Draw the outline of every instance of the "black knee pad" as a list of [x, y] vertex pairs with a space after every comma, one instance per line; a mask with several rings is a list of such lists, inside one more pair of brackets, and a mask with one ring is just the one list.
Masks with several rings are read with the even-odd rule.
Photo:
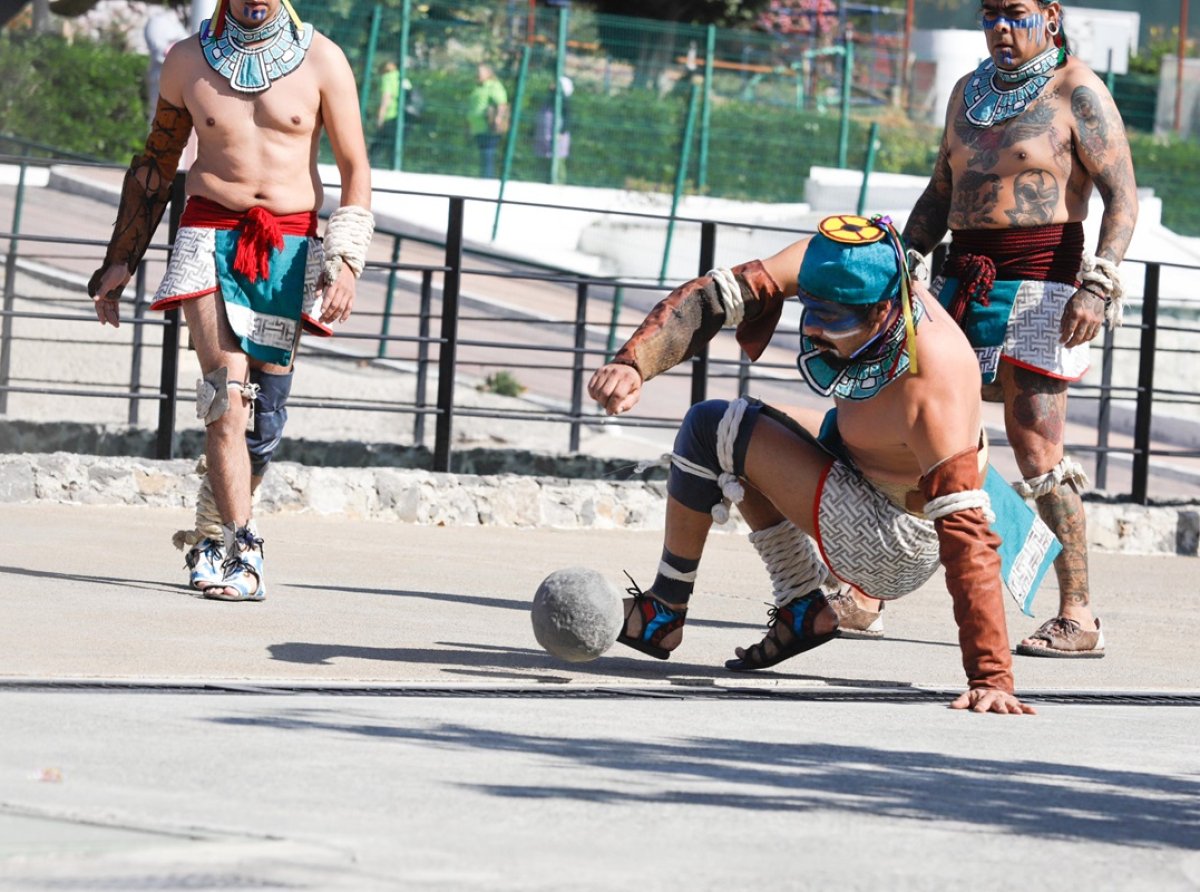
[[281, 375], [265, 373], [253, 368], [250, 373], [251, 382], [258, 385], [259, 389], [255, 404], [254, 429], [247, 433], [247, 444], [251, 459], [251, 471], [254, 476], [263, 476], [272, 457], [281, 441], [287, 418], [286, 406], [292, 384], [293, 372]]
[[[674, 454], [719, 475], [723, 473], [718, 456], [718, 427], [730, 404], [727, 400], [709, 400], [693, 405], [688, 411], [676, 437], [673, 449]], [[686, 472], [673, 463], [668, 476], [668, 493], [683, 505], [694, 510], [707, 513], [723, 498], [718, 482]], [[745, 455], [753, 428], [763, 407], [759, 400], [747, 399], [748, 404], [735, 437], [733, 452], [733, 474], [740, 476], [744, 473]]]

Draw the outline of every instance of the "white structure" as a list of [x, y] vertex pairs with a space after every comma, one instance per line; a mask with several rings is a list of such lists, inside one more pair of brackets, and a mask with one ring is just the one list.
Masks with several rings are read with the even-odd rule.
[[[1161, 61], [1159, 86], [1156, 104], [1155, 125], [1156, 134], [1174, 133], [1176, 125], [1176, 98], [1178, 75], [1178, 56], [1166, 54]], [[1195, 137], [1200, 131], [1200, 58], [1184, 58], [1183, 93], [1180, 108], [1179, 134], [1186, 138]]]
[[1074, 53], [1093, 70], [1102, 75], [1110, 70], [1117, 74], [1126, 74], [1128, 70], [1128, 58], [1137, 53], [1140, 24], [1140, 14], [1136, 12], [1112, 11], [1071, 6], [1065, 13], [1065, 29]]

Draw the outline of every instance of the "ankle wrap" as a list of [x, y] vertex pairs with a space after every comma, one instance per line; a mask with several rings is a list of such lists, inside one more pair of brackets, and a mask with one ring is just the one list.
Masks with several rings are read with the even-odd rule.
[[783, 606], [818, 589], [827, 593], [834, 593], [840, 589], [839, 583], [824, 563], [814, 540], [786, 519], [774, 526], [752, 532], [748, 538], [759, 554], [771, 579], [776, 606]]

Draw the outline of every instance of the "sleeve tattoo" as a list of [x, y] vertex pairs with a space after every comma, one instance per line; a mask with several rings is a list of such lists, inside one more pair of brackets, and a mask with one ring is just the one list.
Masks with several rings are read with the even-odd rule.
[[1104, 203], [1105, 208], [1096, 255], [1118, 264], [1122, 260], [1132, 236], [1138, 213], [1135, 177], [1129, 147], [1122, 120], [1112, 99], [1089, 86], [1076, 87], [1071, 96], [1071, 107], [1076, 129], [1077, 148], [1081, 159], [1088, 169]]

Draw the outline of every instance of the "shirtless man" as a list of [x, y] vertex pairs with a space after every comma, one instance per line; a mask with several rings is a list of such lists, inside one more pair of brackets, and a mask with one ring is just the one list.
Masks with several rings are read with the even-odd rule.
[[[1061, 3], [1044, 0], [981, 0], [981, 20], [991, 58], [958, 82], [950, 100], [941, 150], [930, 182], [908, 220], [903, 234], [918, 266], [950, 228], [953, 238], [944, 276], [932, 289], [964, 329], [979, 357], [985, 383], [1004, 403], [1007, 436], [1024, 479], [1019, 490], [1035, 499], [1037, 510], [1064, 546], [1055, 566], [1060, 592], [1059, 612], [1017, 647], [1020, 654], [1049, 657], [1102, 657], [1105, 642], [1090, 602], [1085, 517], [1080, 492], [1088, 483], [1081, 467], [1063, 453], [1068, 384], [1081, 378], [1088, 368], [1089, 343], [1100, 333], [1102, 323], [1119, 324], [1123, 289], [1117, 268], [1129, 244], [1137, 217], [1136, 187], [1129, 148], [1119, 113], [1100, 78], [1069, 52]], [[1105, 202], [1095, 258], [1084, 257], [1082, 224], [1094, 185]]]
[[[776, 327], [785, 297], [797, 294], [804, 306], [799, 369], [811, 389], [834, 398], [836, 409], [825, 418], [789, 416], [754, 400], [710, 401], [692, 406], [679, 432], [671, 458], [664, 547], [658, 573], [649, 591], [631, 588], [620, 642], [663, 660], [679, 645], [703, 547], [712, 522], [728, 517], [728, 503], [737, 501], [774, 584], [776, 603], [765, 638], [725, 664], [736, 671], [763, 669], [835, 638], [840, 621], [826, 594], [849, 582], [874, 598], [889, 599], [914, 591], [944, 563], [969, 689], [951, 703], [956, 709], [1015, 714], [1034, 712], [1015, 696], [1001, 590], [999, 540], [985, 517], [991, 503], [982, 483], [987, 451], [982, 441], [979, 367], [961, 330], [921, 285], [911, 291], [899, 236], [887, 221], [845, 216], [824, 220], [817, 236], [796, 242], [770, 258], [716, 271], [684, 284], [657, 306], [611, 362], [597, 370], [588, 391], [609, 414], [626, 413], [638, 403], [644, 382], [694, 355], [724, 325], [737, 325], [738, 340], [753, 360], [760, 356]], [[1008, 489], [1017, 509], [1030, 513]]]
[[[158, 105], [144, 153], [135, 157], [125, 179], [116, 226], [103, 265], [88, 284], [100, 324], [119, 325], [119, 295], [140, 261], [166, 207], [181, 152], [193, 128], [198, 138], [197, 156], [185, 179], [188, 199], [170, 263], [152, 308], [164, 309], [181, 304], [204, 377], [198, 382], [197, 415], [205, 421], [207, 470], [188, 556], [193, 584], [206, 598], [259, 601], [266, 595], [262, 565], [263, 542], [251, 525], [252, 483], [259, 481], [282, 433], [295, 351], [302, 326], [329, 335], [328, 324], [349, 318], [373, 226], [370, 178], [353, 74], [339, 47], [300, 21], [286, 0], [223, 0], [197, 36], [174, 45], [163, 64]], [[322, 127], [328, 135], [341, 178], [341, 205], [327, 225], [323, 249], [316, 235], [317, 212], [324, 200], [316, 163]]]

